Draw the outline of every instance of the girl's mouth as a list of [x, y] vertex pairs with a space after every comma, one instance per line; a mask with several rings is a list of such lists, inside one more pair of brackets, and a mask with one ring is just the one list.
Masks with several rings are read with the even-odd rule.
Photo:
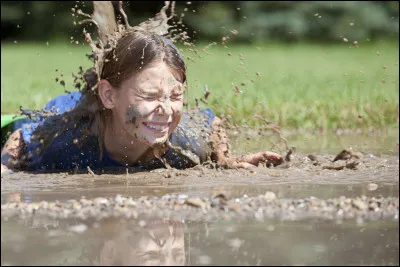
[[153, 132], [158, 133], [163, 133], [167, 132], [171, 123], [166, 123], [148, 122], [143, 122], [143, 123], [147, 128]]

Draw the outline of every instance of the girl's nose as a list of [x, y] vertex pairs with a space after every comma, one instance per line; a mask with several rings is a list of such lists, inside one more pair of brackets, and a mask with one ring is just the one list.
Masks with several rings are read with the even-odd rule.
[[156, 109], [156, 113], [161, 114], [170, 115], [172, 114], [172, 110], [170, 101], [171, 100], [167, 99], [164, 101], [160, 101], [159, 105]]

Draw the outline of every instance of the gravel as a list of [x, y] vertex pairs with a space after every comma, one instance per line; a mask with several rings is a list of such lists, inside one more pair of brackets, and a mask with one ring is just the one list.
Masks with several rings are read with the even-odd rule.
[[[51, 202], [43, 201], [34, 203], [16, 202], [9, 202], [1, 205], [1, 216], [4, 221], [12, 217], [26, 218], [30, 216], [47, 216], [60, 219], [65, 218], [94, 219], [98, 220], [111, 217], [121, 217], [137, 219], [140, 214], [148, 215], [193, 220], [209, 221], [219, 219], [255, 219], [261, 221], [269, 219], [292, 220], [298, 220], [314, 218], [341, 221], [348, 219], [355, 219], [360, 223], [371, 220], [387, 219], [398, 220], [399, 206], [399, 197], [367, 197], [363, 195], [358, 197], [352, 198], [342, 196], [337, 198], [325, 199], [310, 197], [298, 199], [278, 198], [275, 193], [269, 191], [262, 195], [254, 196], [243, 195], [237, 198], [228, 198], [220, 194], [215, 197], [206, 198], [175, 194], [168, 194], [161, 197], [146, 197], [135, 198], [118, 195], [116, 197], [87, 199], [83, 197], [79, 200], [72, 199], [65, 202]], [[71, 231], [84, 231], [83, 227]]]

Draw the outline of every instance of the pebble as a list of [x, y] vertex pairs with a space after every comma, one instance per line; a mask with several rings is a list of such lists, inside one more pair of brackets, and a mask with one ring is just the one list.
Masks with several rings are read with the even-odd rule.
[[272, 201], [276, 199], [276, 194], [274, 192], [268, 191], [265, 193], [265, 197], [264, 195], [265, 199], [269, 202]]
[[206, 255], [201, 255], [200, 257], [199, 255], [198, 262], [199, 264], [203, 265], [207, 265], [211, 264], [212, 260], [210, 256]]
[[80, 224], [78, 225], [70, 226], [68, 229], [69, 231], [77, 233], [81, 233], [85, 232], [88, 228], [85, 224]]
[[206, 207], [206, 203], [199, 198], [190, 198], [186, 200], [185, 203], [192, 206], [197, 207], [205, 208]]
[[374, 183], [370, 183], [369, 185], [368, 183], [368, 190], [370, 191], [374, 191], [378, 189], [378, 185]]

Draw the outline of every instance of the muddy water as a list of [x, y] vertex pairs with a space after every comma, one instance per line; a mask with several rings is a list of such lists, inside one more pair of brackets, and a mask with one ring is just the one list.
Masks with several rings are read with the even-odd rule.
[[[88, 174], [39, 174], [18, 173], [2, 176], [1, 187], [2, 216], [1, 229], [1, 265], [89, 265], [108, 264], [115, 265], [164, 264], [195, 265], [351, 265], [399, 265], [399, 231], [398, 220], [399, 176], [398, 135], [391, 137], [336, 138], [339, 142], [325, 147], [314, 137], [314, 147], [301, 148], [303, 137], [288, 137], [289, 144], [298, 147], [290, 161], [273, 168], [258, 167], [253, 170], [222, 170], [203, 167], [196, 167], [185, 171], [169, 170], [111, 175], [92, 176]], [[43, 201], [47, 203], [66, 203], [72, 199], [82, 202], [83, 195], [89, 201], [101, 197], [105, 203], [93, 206], [86, 217], [65, 215], [88, 209], [78, 205], [72, 206], [75, 211], [67, 213], [63, 207], [56, 213], [50, 209], [33, 211], [26, 208], [13, 213], [3, 207], [4, 203], [17, 202], [34, 205]], [[325, 166], [339, 166], [346, 164], [344, 160], [332, 162], [337, 153], [350, 146], [361, 153], [361, 157], [353, 160], [359, 162], [355, 169], [345, 168], [338, 170], [326, 169]], [[258, 143], [233, 138], [234, 150], [248, 152], [257, 151], [266, 146], [263, 139]], [[174, 216], [167, 212], [171, 207], [165, 200], [166, 195], [174, 195], [181, 199], [203, 198], [198, 204], [174, 206]], [[112, 213], [117, 208], [109, 204], [118, 195], [131, 198], [138, 205]], [[222, 192], [231, 203], [224, 208], [200, 208], [214, 202], [213, 197]], [[273, 192], [273, 202], [259, 202], [267, 191]], [[380, 208], [371, 211], [371, 203], [379, 198]], [[343, 203], [354, 203], [342, 209], [336, 208]], [[312, 160], [306, 156], [310, 153], [317, 157]], [[101, 217], [102, 213], [115, 214], [111, 216]], [[121, 215], [130, 211], [130, 217]], [[256, 201], [249, 204], [246, 199]], [[236, 199], [237, 205], [231, 205]], [[345, 216], [339, 216], [345, 210]]]
[[[115, 219], [99, 223], [93, 222], [83, 224], [76, 220], [49, 220], [45, 222], [33, 219], [2, 224], [2, 264], [17, 265], [95, 265], [99, 264], [126, 265], [162, 265], [166, 264], [189, 265], [346, 265], [399, 265], [398, 246], [399, 233], [397, 223], [384, 221], [373, 222], [360, 226], [353, 222], [338, 224], [324, 221], [290, 222], [271, 221], [265, 222], [250, 221], [242, 222], [218, 222], [164, 221], [155, 226], [148, 226], [157, 219], [151, 218], [139, 222]], [[165, 243], [164, 247], [157, 245], [158, 241]], [[153, 234], [157, 240], [153, 243], [152, 238]], [[146, 221], [149, 225], [142, 226]]]

